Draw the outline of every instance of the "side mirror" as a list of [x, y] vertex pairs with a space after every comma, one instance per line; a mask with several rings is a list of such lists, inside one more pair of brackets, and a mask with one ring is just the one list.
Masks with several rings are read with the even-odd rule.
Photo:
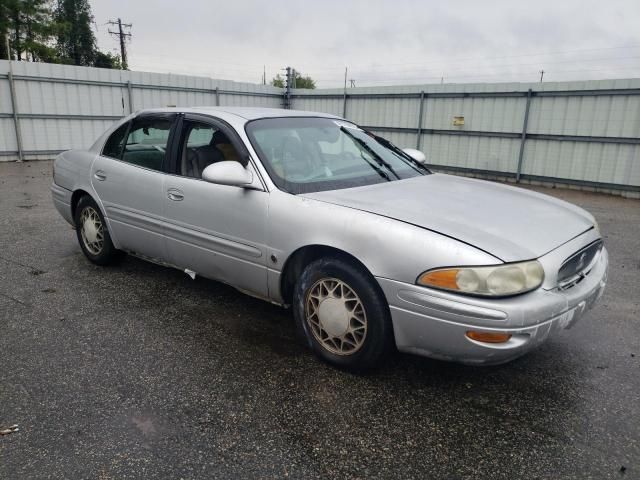
[[426, 163], [426, 157], [423, 152], [416, 149], [408, 148], [404, 148], [403, 151], [404, 152], [418, 162], [424, 164]]
[[208, 182], [216, 184], [241, 187], [246, 188], [251, 188], [253, 183], [253, 174], [236, 161], [220, 161], [212, 164], [206, 167], [202, 173], [202, 179]]

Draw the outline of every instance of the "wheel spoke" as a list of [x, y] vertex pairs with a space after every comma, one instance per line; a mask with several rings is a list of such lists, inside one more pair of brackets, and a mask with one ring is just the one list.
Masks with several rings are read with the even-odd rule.
[[[305, 305], [305, 316], [311, 332], [324, 348], [332, 353], [340, 355], [349, 355], [354, 353], [362, 347], [366, 338], [367, 330], [367, 318], [363, 305], [355, 291], [347, 284], [341, 280], [334, 278], [324, 278], [319, 280], [308, 290]], [[333, 314], [339, 319], [344, 315], [347, 322], [345, 333], [336, 335], [336, 325], [323, 325], [320, 307], [324, 301], [330, 299], [332, 303]], [[335, 312], [343, 309], [343, 313]], [[328, 321], [326, 316], [324, 322]], [[338, 320], [339, 325], [342, 320]]]
[[[104, 227], [97, 211], [92, 206], [87, 206], [82, 211], [80, 217], [80, 235], [85, 247], [91, 254], [96, 255], [100, 254], [104, 245]], [[90, 241], [87, 235], [87, 229], [91, 229], [91, 233], [90, 236], [94, 239]]]

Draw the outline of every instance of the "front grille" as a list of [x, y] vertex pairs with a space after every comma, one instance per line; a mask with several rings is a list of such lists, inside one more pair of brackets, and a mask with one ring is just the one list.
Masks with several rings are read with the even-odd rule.
[[603, 246], [602, 240], [598, 240], [576, 252], [563, 263], [558, 273], [558, 283], [561, 288], [567, 288], [577, 283], [589, 272], [593, 263]]

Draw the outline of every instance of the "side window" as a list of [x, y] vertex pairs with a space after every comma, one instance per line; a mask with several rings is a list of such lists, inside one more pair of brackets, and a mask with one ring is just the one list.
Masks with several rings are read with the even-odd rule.
[[181, 175], [196, 178], [201, 178], [203, 172], [206, 167], [214, 163], [222, 161], [239, 161], [240, 157], [226, 134], [214, 126], [209, 124], [191, 121], [184, 121], [183, 140], [179, 165]]
[[122, 160], [129, 163], [154, 170], [162, 170], [165, 159], [168, 140], [173, 121], [165, 118], [155, 118], [151, 117], [147, 118], [134, 119], [125, 144]]
[[130, 122], [127, 122], [114, 131], [108, 139], [105, 144], [101, 155], [113, 158], [120, 159], [123, 151], [125, 136]]
[[200, 124], [190, 124], [192, 125], [188, 132], [187, 145], [188, 148], [195, 148], [207, 145], [209, 145], [213, 137], [215, 131], [213, 127], [208, 125]]

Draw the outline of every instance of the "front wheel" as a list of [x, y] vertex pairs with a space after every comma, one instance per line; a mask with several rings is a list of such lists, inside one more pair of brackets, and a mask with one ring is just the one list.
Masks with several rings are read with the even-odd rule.
[[298, 329], [316, 355], [327, 362], [339, 367], [356, 371], [366, 370], [378, 365], [389, 349], [393, 336], [389, 308], [383, 294], [371, 275], [349, 262], [333, 257], [314, 261], [305, 268], [295, 287], [293, 303], [294, 315]]
[[109, 265], [117, 262], [124, 256], [124, 252], [117, 250], [113, 244], [103, 216], [96, 202], [90, 196], [86, 195], [79, 200], [74, 216], [78, 241], [85, 256], [92, 262], [99, 265]]

